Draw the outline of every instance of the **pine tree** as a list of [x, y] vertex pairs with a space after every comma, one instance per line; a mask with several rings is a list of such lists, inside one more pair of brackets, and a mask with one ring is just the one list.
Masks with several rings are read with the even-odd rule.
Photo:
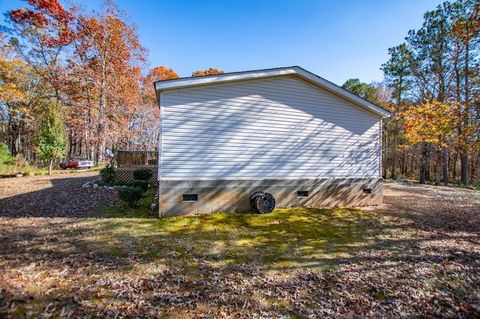
[[405, 43], [403, 43], [398, 46], [389, 49], [388, 51], [390, 58], [388, 62], [382, 65], [382, 69], [384, 72], [386, 81], [392, 90], [392, 97], [396, 100], [394, 113], [391, 121], [393, 122], [393, 130], [392, 168], [391, 175], [392, 179], [397, 179], [398, 142], [400, 131], [399, 116], [405, 92], [410, 87], [410, 81], [411, 69], [413, 62], [412, 53]]

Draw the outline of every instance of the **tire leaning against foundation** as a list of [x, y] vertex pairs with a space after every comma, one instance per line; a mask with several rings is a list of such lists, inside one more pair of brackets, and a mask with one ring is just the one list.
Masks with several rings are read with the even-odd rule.
[[262, 192], [257, 192], [253, 194], [252, 194], [250, 198], [251, 205], [253, 209], [255, 209], [258, 213], [262, 214], [272, 212], [275, 207], [275, 200], [273, 196], [271, 194]]

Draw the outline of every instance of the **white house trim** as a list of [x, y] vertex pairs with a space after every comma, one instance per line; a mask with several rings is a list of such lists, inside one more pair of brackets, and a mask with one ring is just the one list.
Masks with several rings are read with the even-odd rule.
[[285, 67], [241, 72], [225, 73], [220, 75], [216, 75], [197, 77], [182, 78], [173, 80], [157, 81], [154, 84], [157, 96], [159, 96], [161, 92], [199, 86], [211, 85], [223, 83], [275, 77], [293, 75], [311, 83], [337, 96], [369, 111], [382, 118], [389, 117], [390, 112], [348, 91], [325, 79], [298, 66]]

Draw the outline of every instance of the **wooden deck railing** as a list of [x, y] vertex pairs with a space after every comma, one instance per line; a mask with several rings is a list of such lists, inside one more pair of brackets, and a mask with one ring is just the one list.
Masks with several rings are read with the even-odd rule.
[[118, 167], [135, 166], [154, 166], [158, 165], [158, 151], [143, 151], [121, 150], [116, 151], [116, 163]]

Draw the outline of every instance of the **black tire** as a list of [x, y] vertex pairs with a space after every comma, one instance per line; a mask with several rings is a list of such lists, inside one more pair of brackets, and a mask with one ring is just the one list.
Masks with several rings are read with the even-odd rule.
[[276, 203], [274, 197], [270, 194], [269, 193], [257, 192], [258, 193], [254, 193], [251, 197], [251, 205], [259, 214], [269, 213], [273, 211]]
[[250, 202], [252, 209], [257, 210], [257, 199], [264, 195], [266, 193], [262, 192], [256, 192], [250, 196]]

